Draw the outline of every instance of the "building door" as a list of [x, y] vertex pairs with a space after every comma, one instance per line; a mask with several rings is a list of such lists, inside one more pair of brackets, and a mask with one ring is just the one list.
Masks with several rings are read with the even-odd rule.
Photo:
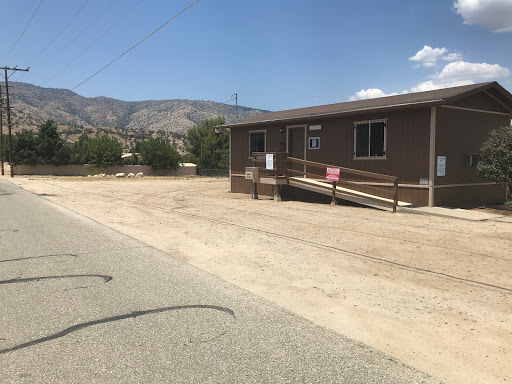
[[[304, 127], [297, 127], [295, 128], [288, 128], [288, 156], [300, 159], [305, 159], [305, 131]], [[302, 171], [304, 170], [304, 166], [299, 164], [291, 164], [292, 169], [296, 169]]]

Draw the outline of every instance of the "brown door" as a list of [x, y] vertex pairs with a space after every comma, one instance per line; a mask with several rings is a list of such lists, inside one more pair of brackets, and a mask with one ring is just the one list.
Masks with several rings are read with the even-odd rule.
[[[300, 159], [304, 159], [304, 149], [305, 143], [304, 130], [303, 126], [298, 128], [288, 128], [288, 156]], [[303, 171], [305, 166], [298, 164], [291, 164], [291, 169], [295, 169]], [[299, 174], [295, 175], [298, 176]]]

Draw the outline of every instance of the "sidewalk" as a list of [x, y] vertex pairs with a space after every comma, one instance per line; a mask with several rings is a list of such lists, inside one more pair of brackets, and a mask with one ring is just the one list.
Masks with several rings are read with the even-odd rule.
[[503, 215], [480, 212], [457, 208], [441, 207], [401, 207], [398, 209], [402, 212], [445, 217], [473, 221], [487, 221], [487, 220], [512, 223], [512, 217]]

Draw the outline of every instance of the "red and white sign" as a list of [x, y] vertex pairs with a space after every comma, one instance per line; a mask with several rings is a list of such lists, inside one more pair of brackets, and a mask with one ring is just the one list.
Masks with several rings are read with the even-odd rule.
[[326, 172], [326, 180], [331, 181], [339, 182], [340, 180], [340, 168], [333, 168], [327, 167]]

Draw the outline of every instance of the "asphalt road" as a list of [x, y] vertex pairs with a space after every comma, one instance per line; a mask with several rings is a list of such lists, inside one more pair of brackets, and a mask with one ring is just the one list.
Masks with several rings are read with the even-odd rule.
[[[89, 219], [72, 212], [0, 179], [0, 382], [5, 383], [332, 383], [440, 383], [387, 355], [321, 327], [222, 280]], [[179, 229], [169, 228], [170, 237]]]

